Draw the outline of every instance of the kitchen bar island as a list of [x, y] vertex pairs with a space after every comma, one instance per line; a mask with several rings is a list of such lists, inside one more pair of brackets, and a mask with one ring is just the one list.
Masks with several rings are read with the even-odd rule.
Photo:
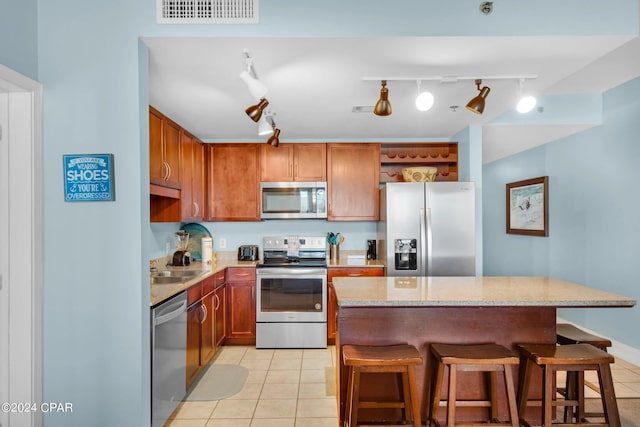
[[[338, 303], [336, 353], [336, 375], [340, 422], [343, 426], [348, 376], [342, 361], [341, 346], [346, 344], [361, 345], [375, 345], [410, 344], [418, 348], [425, 361], [415, 369], [423, 421], [427, 419], [430, 374], [432, 363], [428, 356], [430, 343], [474, 344], [494, 342], [515, 350], [518, 343], [556, 343], [556, 309], [566, 307], [632, 307], [637, 303], [633, 299], [564, 281], [545, 277], [335, 277], [334, 284]], [[379, 374], [373, 378], [361, 378], [361, 398], [365, 400], [387, 399], [399, 396], [395, 377], [390, 375], [382, 380]], [[458, 388], [461, 398], [478, 398], [482, 396], [481, 377], [476, 373], [460, 374]], [[362, 409], [360, 422], [370, 420], [393, 422], [402, 419], [399, 410]], [[460, 420], [470, 420], [478, 414], [471, 409], [458, 411]], [[500, 419], [508, 419], [506, 402], [500, 405]], [[500, 400], [504, 402], [504, 387], [499, 383]], [[540, 382], [533, 381], [531, 386], [539, 388]], [[532, 408], [527, 413], [527, 418], [536, 411]], [[532, 389], [530, 396], [540, 395]]]

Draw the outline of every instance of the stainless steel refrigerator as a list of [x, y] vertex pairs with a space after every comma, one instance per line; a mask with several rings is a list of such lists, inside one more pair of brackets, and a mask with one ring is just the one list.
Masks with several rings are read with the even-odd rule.
[[429, 183], [388, 183], [380, 191], [380, 221], [378, 225], [378, 256], [386, 261], [387, 276], [472, 276], [476, 275], [475, 262], [475, 187], [473, 182], [431, 182]]

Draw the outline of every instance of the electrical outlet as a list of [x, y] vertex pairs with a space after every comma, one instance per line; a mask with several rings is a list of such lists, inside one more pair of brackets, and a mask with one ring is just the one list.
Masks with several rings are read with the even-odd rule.
[[220, 249], [225, 249], [227, 247], [227, 243], [226, 238], [220, 238], [219, 241], [219, 245]]

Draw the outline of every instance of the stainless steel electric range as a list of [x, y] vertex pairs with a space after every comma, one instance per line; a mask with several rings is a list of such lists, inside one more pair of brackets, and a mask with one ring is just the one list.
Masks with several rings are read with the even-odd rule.
[[285, 237], [264, 237], [263, 242], [263, 262], [257, 265], [256, 322], [256, 348], [326, 348], [327, 344], [327, 245], [325, 236], [311, 237], [287, 236]]

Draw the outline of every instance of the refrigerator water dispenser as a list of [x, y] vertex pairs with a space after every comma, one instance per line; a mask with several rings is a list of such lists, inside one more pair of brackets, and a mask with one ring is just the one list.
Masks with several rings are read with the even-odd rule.
[[395, 270], [417, 270], [417, 239], [395, 239], [394, 243], [395, 249]]

